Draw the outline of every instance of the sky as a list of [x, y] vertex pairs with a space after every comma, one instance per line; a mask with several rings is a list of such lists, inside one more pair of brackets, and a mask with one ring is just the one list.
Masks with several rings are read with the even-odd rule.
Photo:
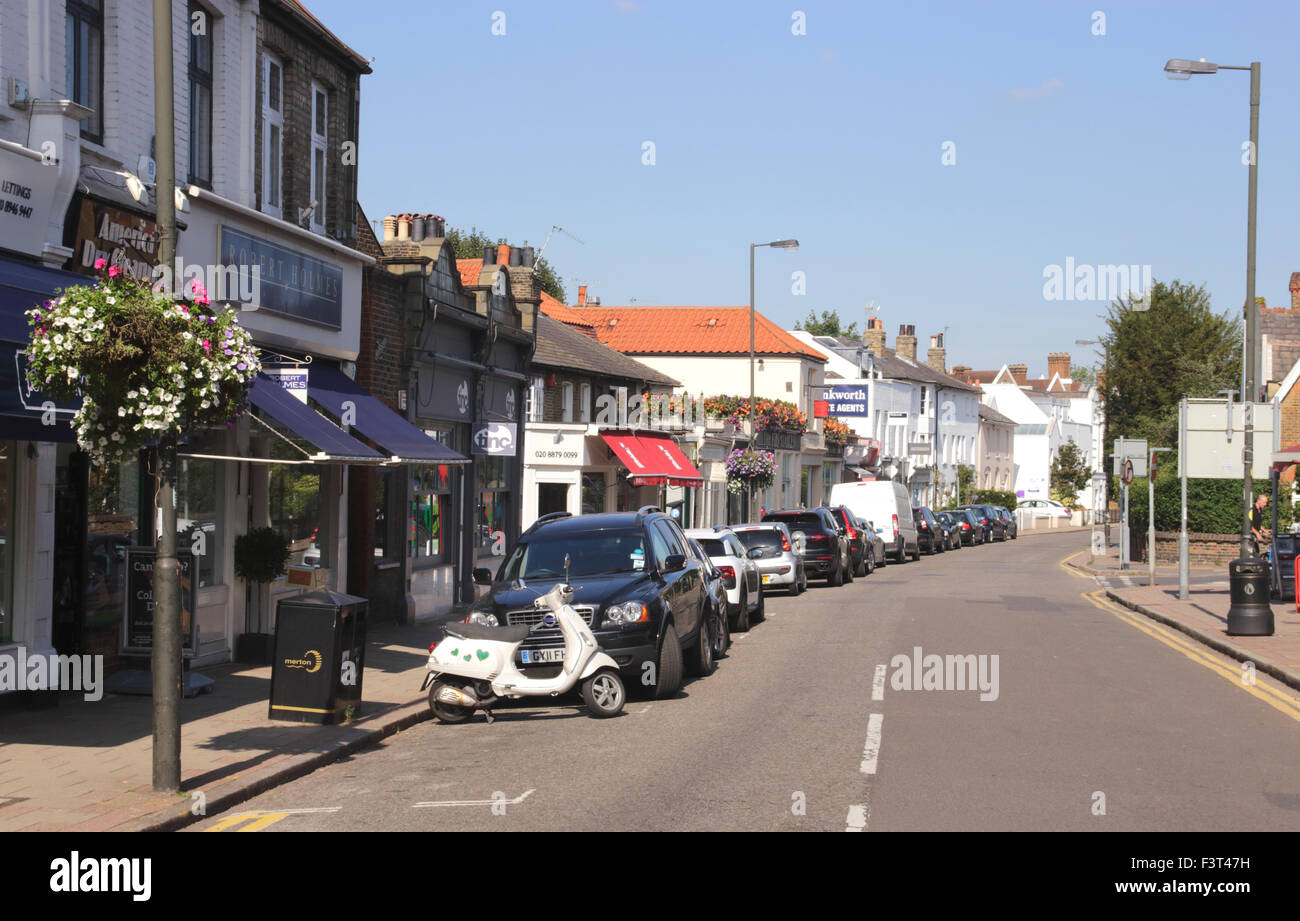
[[[796, 237], [798, 251], [756, 250], [757, 309], [788, 328], [814, 311], [835, 310], [846, 323], [880, 317], [892, 346], [901, 324], [915, 325], [923, 358], [931, 334], [946, 332], [947, 362], [983, 369], [1024, 361], [1034, 377], [1045, 373], [1048, 352], [1069, 351], [1076, 363], [1094, 364], [1100, 354], [1075, 340], [1100, 338], [1107, 300], [1081, 286], [1082, 266], [1149, 266], [1153, 279], [1204, 284], [1217, 312], [1239, 311], [1245, 299], [1249, 74], [1239, 70], [1170, 81], [1162, 70], [1170, 57], [1261, 67], [1257, 295], [1285, 307], [1300, 254], [1291, 249], [1300, 188], [1299, 55], [1300, 5], [1289, 0], [936, 2], [709, 0], [304, 0], [319, 20], [373, 63], [362, 81], [358, 199], [372, 221], [400, 212], [437, 213], [456, 226], [539, 247], [556, 225], [545, 254], [574, 300], [582, 282], [606, 305], [735, 305], [749, 303], [748, 244]], [[1049, 299], [1044, 288], [1069, 265], [1078, 274]]]

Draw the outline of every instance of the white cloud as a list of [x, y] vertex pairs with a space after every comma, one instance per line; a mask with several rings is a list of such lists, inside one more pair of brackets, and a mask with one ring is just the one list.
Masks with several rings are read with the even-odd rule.
[[1048, 98], [1064, 88], [1065, 84], [1060, 78], [1055, 76], [1037, 87], [1013, 89], [1010, 93], [1017, 99], [1023, 101], [1030, 101]]

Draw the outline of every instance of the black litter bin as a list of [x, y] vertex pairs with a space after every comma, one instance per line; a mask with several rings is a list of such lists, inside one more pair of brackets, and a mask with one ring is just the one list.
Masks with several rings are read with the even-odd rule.
[[1274, 621], [1270, 601], [1269, 565], [1266, 559], [1251, 557], [1229, 562], [1231, 604], [1227, 617], [1227, 634], [1232, 635], [1266, 636], [1274, 634]]
[[366, 637], [367, 599], [328, 590], [319, 590], [278, 602], [269, 714], [272, 719], [329, 724], [353, 716], [361, 701]]
[[1274, 597], [1288, 604], [1293, 604], [1295, 600], [1295, 566], [1298, 538], [1294, 533], [1277, 534], [1273, 539], [1273, 561], [1271, 569]]

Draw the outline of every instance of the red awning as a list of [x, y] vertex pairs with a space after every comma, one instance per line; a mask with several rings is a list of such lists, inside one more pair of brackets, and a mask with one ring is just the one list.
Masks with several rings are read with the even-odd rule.
[[602, 438], [630, 473], [631, 483], [636, 486], [655, 485], [684, 486], [702, 486], [703, 477], [670, 436], [665, 433], [641, 432], [636, 434], [628, 433], [603, 434]]

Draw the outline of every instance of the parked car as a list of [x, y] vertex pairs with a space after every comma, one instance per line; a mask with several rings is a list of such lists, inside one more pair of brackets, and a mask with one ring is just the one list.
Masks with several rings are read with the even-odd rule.
[[1069, 519], [1072, 515], [1071, 511], [1058, 501], [1049, 499], [1024, 499], [1018, 501], [1018, 508], [1029, 508], [1033, 517], [1053, 517]]
[[913, 509], [913, 515], [917, 530], [920, 548], [926, 553], [931, 555], [944, 550], [944, 535], [930, 509], [924, 506], [918, 506]]
[[807, 576], [801, 555], [795, 550], [790, 530], [783, 522], [751, 523], [732, 526], [732, 530], [758, 566], [762, 586], [784, 587], [793, 595], [802, 594], [807, 588]]
[[792, 533], [801, 532], [805, 535], [802, 556], [805, 572], [815, 576], [824, 576], [828, 585], [839, 586], [854, 579], [849, 559], [848, 540], [827, 508], [810, 509], [789, 509], [766, 513], [763, 518], [764, 522], [780, 522], [786, 524]]
[[758, 564], [732, 529], [719, 526], [712, 529], [693, 529], [685, 532], [687, 536], [696, 540], [722, 575], [726, 592], [726, 606], [729, 630], [748, 631], [751, 620], [758, 622], [764, 619], [765, 604]]
[[961, 530], [957, 520], [951, 511], [940, 511], [933, 514], [944, 536], [944, 548], [949, 551], [962, 548]]
[[882, 537], [887, 554], [892, 561], [905, 562], [909, 556], [914, 560], [919, 559], [920, 551], [909, 493], [903, 484], [886, 480], [836, 484], [831, 487], [830, 504], [847, 506], [860, 519], [875, 522], [876, 532]]
[[859, 519], [863, 526], [863, 532], [870, 550], [868, 557], [876, 568], [885, 567], [887, 560], [885, 544], [872, 521]]
[[687, 540], [692, 552], [701, 563], [705, 574], [706, 595], [709, 599], [709, 616], [714, 621], [709, 631], [714, 643], [713, 657], [715, 661], [725, 655], [730, 645], [730, 635], [728, 611], [729, 607], [724, 576], [711, 560], [698, 541], [688, 536]]
[[984, 532], [984, 542], [995, 540], [1001, 541], [1006, 539], [1006, 533], [1005, 524], [990, 505], [969, 505], [962, 508], [968, 508], [975, 513]]
[[873, 554], [866, 553], [872, 535], [868, 536], [866, 526], [846, 506], [833, 506], [829, 510], [836, 521], [843, 525], [848, 542], [852, 573], [856, 576], [868, 576], [874, 571], [876, 564]]
[[[468, 619], [472, 622], [507, 626], [536, 625], [544, 615], [532, 603], [565, 577], [565, 559], [569, 562], [568, 577], [574, 589], [573, 606], [591, 625], [599, 645], [615, 660], [628, 687], [639, 687], [652, 665], [656, 697], [671, 697], [681, 685], [684, 662], [696, 674], [707, 674], [713, 670], [715, 642], [711, 635], [710, 601], [704, 567], [690, 550], [685, 536], [672, 518], [651, 506], [638, 511], [574, 516], [564, 511], [541, 516], [521, 537], [494, 576], [485, 568], [474, 569], [474, 581], [490, 589], [474, 602]], [[519, 649], [519, 668], [557, 670], [563, 658], [563, 639], [557, 627], [544, 627], [531, 634]]]
[[962, 543], [967, 546], [973, 546], [984, 542], [985, 529], [980, 523], [978, 516], [969, 506], [955, 509], [948, 510], [948, 514], [952, 515], [957, 522]]
[[997, 506], [993, 509], [1003, 521], [1005, 526], [1006, 532], [1013, 541], [1018, 537], [1018, 526], [1016, 518], [1013, 512], [1004, 507]]

